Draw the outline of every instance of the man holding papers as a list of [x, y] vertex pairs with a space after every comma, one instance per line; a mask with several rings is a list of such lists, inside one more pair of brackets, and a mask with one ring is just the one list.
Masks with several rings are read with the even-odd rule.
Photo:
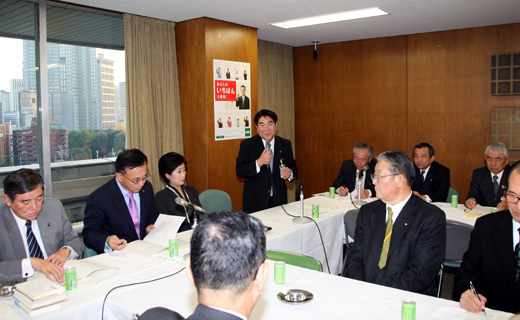
[[63, 264], [69, 259], [83, 258], [85, 249], [79, 238], [74, 232], [60, 201], [53, 199], [44, 199], [43, 182], [39, 174], [32, 169], [20, 169], [9, 174], [5, 179], [3, 184], [4, 192], [3, 199], [5, 203], [0, 206], [0, 283], [4, 284], [8, 281], [21, 282], [34, 274], [34, 270], [42, 271], [50, 280], [52, 275], [58, 282], [64, 282], [64, 273]]
[[147, 166], [147, 157], [143, 152], [137, 149], [130, 149], [122, 151], [118, 156], [115, 163], [116, 174], [114, 178], [96, 190], [87, 198], [85, 211], [83, 237], [85, 244], [100, 253], [123, 249], [128, 242], [144, 238], [153, 228], [158, 215], [152, 184], [147, 181], [149, 177]]

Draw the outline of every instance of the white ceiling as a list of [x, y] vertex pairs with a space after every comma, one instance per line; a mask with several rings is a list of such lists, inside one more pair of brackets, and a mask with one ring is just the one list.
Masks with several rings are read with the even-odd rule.
[[[419, 33], [520, 22], [520, 0], [321, 0], [175, 0], [68, 0], [67, 2], [172, 21], [179, 22], [201, 17], [207, 17], [256, 28], [258, 29], [258, 39], [297, 47], [311, 45], [311, 41], [317, 40], [321, 43], [327, 43]], [[390, 15], [286, 30], [271, 26], [270, 23], [299, 18], [365, 8], [378, 7], [390, 13]]]

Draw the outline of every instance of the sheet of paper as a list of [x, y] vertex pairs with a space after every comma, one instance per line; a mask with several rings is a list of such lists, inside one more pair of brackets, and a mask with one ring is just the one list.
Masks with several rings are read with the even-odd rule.
[[169, 245], [167, 240], [163, 245], [143, 240], [136, 240], [128, 243], [122, 251], [122, 252], [134, 254], [141, 256], [146, 257], [150, 256], [166, 248], [168, 248]]
[[76, 267], [77, 280], [85, 279], [86, 278], [96, 271], [103, 270], [110, 270], [115, 269], [117, 274], [117, 269], [110, 266], [105, 265], [96, 261], [92, 258], [88, 258], [79, 260], [69, 260], [65, 262], [65, 267], [72, 266]]
[[158, 218], [154, 224], [155, 229], [153, 230], [145, 236], [144, 241], [166, 246], [167, 248], [170, 239], [174, 239], [179, 229], [185, 218], [185, 217], [176, 216], [170, 215], [160, 214]]

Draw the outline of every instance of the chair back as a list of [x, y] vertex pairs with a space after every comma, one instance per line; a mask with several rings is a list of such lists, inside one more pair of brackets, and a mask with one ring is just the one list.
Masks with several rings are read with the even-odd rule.
[[[345, 234], [348, 242], [348, 237], [354, 239], [356, 224], [357, 217], [359, 213], [359, 209], [354, 209], [347, 211], [344, 216], [344, 220]], [[349, 246], [348, 244], [346, 245]]]
[[463, 255], [467, 251], [473, 226], [468, 224], [463, 223], [451, 220], [446, 220], [446, 247], [445, 260], [456, 262], [462, 261]]
[[224, 210], [232, 210], [232, 203], [229, 194], [224, 191], [214, 189], [210, 189], [203, 192], [199, 195], [199, 199], [202, 206], [207, 214], [211, 213]]
[[317, 271], [322, 271], [322, 266], [320, 261], [311, 257], [305, 255], [275, 250], [267, 250], [267, 258], [274, 261], [282, 261], [288, 264], [293, 265], [304, 268]]
[[[454, 188], [450, 187], [449, 190], [448, 195], [446, 201], [447, 203], [451, 203], [452, 196], [455, 195], [459, 196], [459, 194]], [[460, 197], [459, 200], [460, 202]]]

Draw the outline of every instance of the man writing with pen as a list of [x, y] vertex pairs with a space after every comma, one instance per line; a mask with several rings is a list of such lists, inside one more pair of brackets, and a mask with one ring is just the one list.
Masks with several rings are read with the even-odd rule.
[[374, 150], [371, 145], [362, 142], [356, 144], [353, 149], [353, 159], [345, 161], [342, 163], [340, 171], [336, 179], [333, 183], [336, 193], [341, 196], [345, 196], [354, 191], [358, 183], [361, 182], [361, 199], [363, 199], [375, 196], [375, 192], [371, 177], [374, 171], [377, 161], [372, 159]]
[[[508, 189], [503, 193], [508, 209], [495, 213], [489, 214], [478, 219], [472, 232], [468, 250], [464, 255], [461, 267], [455, 277], [455, 295], [460, 298], [460, 306], [469, 312], [479, 312], [484, 311], [485, 307], [515, 313], [520, 312], [520, 204], [520, 162], [517, 162], [510, 170]], [[475, 290], [471, 290], [473, 285]]]

